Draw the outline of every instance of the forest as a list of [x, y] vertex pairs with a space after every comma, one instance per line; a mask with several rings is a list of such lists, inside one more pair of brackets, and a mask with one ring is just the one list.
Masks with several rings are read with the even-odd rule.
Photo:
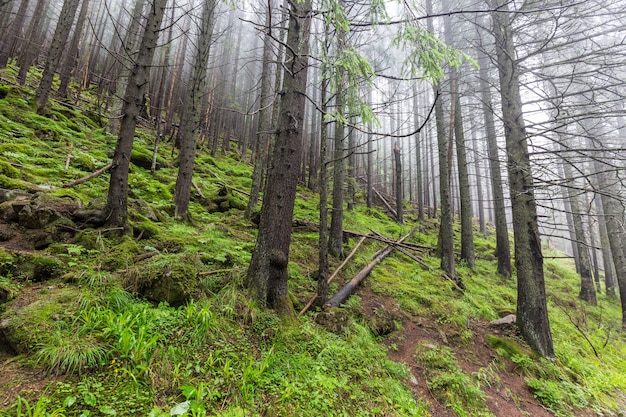
[[626, 2], [591, 0], [409, 0], [405, 1], [311, 0], [188, 0], [0, 0], [0, 416], [180, 415], [201, 416], [622, 416], [626, 407], [626, 93]]

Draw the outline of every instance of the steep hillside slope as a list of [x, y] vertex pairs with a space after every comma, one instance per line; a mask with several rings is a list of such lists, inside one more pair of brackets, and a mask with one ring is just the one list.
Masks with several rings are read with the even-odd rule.
[[[372, 230], [394, 240], [416, 226], [407, 255], [397, 251], [379, 265], [343, 307], [326, 311], [312, 310], [297, 318], [282, 318], [248, 300], [242, 283], [255, 239], [255, 225], [242, 217], [252, 168], [234, 152], [211, 157], [200, 149], [194, 181], [197, 185], [191, 206], [193, 224], [179, 223], [171, 217], [176, 165], [169, 142], [159, 152], [159, 169], [152, 175], [149, 169], [154, 134], [147, 125], [140, 129], [133, 152], [130, 177], [132, 235], [122, 237], [102, 226], [99, 216], [109, 179], [105, 173], [70, 187], [62, 187], [107, 165], [116, 139], [106, 134], [92, 104], [55, 103], [43, 117], [32, 112], [32, 89], [13, 86], [11, 70], [3, 73], [0, 89], [0, 358], [0, 415], [57, 416], [117, 415], [318, 416], [475, 416], [622, 415], [626, 407], [626, 338], [620, 333], [618, 303], [601, 295], [597, 307], [587, 306], [576, 298], [577, 278], [571, 265], [555, 258], [546, 262], [549, 303], [557, 357], [554, 362], [536, 358], [522, 342], [513, 325], [490, 323], [515, 312], [515, 283], [496, 276], [492, 236], [477, 236], [477, 264], [475, 270], [458, 266], [467, 290], [462, 292], [438, 270], [436, 220], [399, 226], [380, 210], [366, 210], [362, 204], [346, 214], [345, 228], [352, 232], [345, 248], [352, 249], [362, 235]], [[295, 307], [299, 311], [315, 292], [318, 198], [303, 187], [298, 190], [290, 265], [290, 289]], [[368, 238], [331, 285], [331, 294], [357, 273], [383, 244]]]

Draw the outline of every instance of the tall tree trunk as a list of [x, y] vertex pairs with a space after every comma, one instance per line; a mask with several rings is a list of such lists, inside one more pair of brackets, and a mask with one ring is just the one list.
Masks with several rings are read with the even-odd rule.
[[[120, 54], [122, 60], [121, 69], [116, 79], [116, 87], [111, 108], [111, 117], [109, 118], [108, 129], [109, 132], [115, 134], [120, 127], [120, 117], [125, 118], [122, 109], [128, 104], [124, 101], [126, 96], [125, 91], [126, 86], [133, 82], [128, 78], [135, 75], [130, 72], [131, 66], [137, 52], [135, 48], [141, 29], [141, 15], [145, 2], [142, 0], [135, 0], [134, 7], [129, 25], [129, 29], [124, 38]], [[143, 91], [142, 96], [138, 99], [143, 100]]]
[[[435, 92], [435, 112], [439, 166], [439, 181], [441, 217], [438, 242], [438, 246], [441, 258], [441, 269], [453, 280], [462, 285], [460, 279], [457, 275], [455, 267], [453, 233], [452, 202], [450, 190], [451, 186], [450, 183], [449, 166], [450, 162], [449, 153], [449, 145], [448, 141], [453, 139], [446, 137], [445, 124], [445, 119], [443, 107], [443, 102], [436, 89]], [[428, 15], [432, 15], [432, 0], [426, 0], [426, 11]], [[427, 19], [427, 30], [434, 34], [434, 27], [432, 19]]]
[[[319, 216], [320, 227], [319, 228], [319, 263], [318, 284], [316, 305], [323, 306], [326, 302], [328, 298], [328, 285], [329, 265], [328, 258], [329, 254], [328, 245], [329, 234], [328, 227], [328, 164], [327, 149], [328, 145], [327, 124], [323, 116], [320, 119], [320, 148], [319, 197], [320, 201]], [[321, 93], [320, 101], [322, 114], [326, 113], [327, 107], [326, 103], [329, 80], [322, 72]], [[326, 32], [323, 48], [327, 49], [328, 29], [327, 25]]]
[[19, 70], [17, 80], [20, 85], [24, 86], [29, 69], [38, 52], [37, 38], [42, 26], [42, 20], [45, 14], [48, 4], [47, 0], [38, 0], [34, 13], [31, 19], [27, 33], [23, 44], [22, 51], [18, 57], [18, 62]]
[[89, 8], [89, 0], [82, 0], [82, 2], [79, 14], [73, 36], [67, 51], [65, 60], [60, 71], [60, 83], [58, 91], [59, 96], [63, 97], [67, 97], [67, 90], [72, 73], [75, 70], [78, 60], [79, 45], [80, 41], [83, 37], [83, 30]]
[[[479, 219], [479, 229], [482, 234], [486, 234], [486, 226], [484, 205], [485, 197], [483, 191], [483, 178], [482, 159], [479, 153], [479, 145], [477, 135], [477, 130], [475, 127], [475, 123], [471, 123], [471, 130], [472, 152], [474, 156], [474, 165], [476, 176], [477, 204], [477, 208]], [[470, 120], [474, 120], [475, 113], [472, 113]]]
[[[127, 86], [124, 98], [124, 104], [119, 134], [113, 158], [106, 206], [105, 211], [108, 225], [127, 229], [128, 206], [128, 178], [130, 158], [138, 115], [143, 102], [143, 95], [147, 87], [150, 68], [155, 51], [167, 0], [155, 0], [152, 4], [144, 25], [145, 29], [136, 62], [133, 66]], [[135, 24], [141, 24], [138, 20]]]
[[[373, 187], [374, 163], [375, 165], [374, 159], [373, 136], [372, 134], [368, 132], [367, 143], [367, 207], [372, 209], [373, 203]], [[372, 90], [371, 86], [368, 90], [368, 101], [371, 106], [372, 103]], [[368, 130], [371, 132], [372, 130], [372, 126], [371, 121], [368, 125]]]
[[186, 107], [184, 112], [186, 120], [182, 123], [183, 131], [181, 138], [179, 158], [179, 166], [174, 196], [175, 216], [180, 219], [189, 220], [189, 211], [188, 213], [193, 172], [195, 162], [196, 142], [199, 133], [202, 114], [203, 98], [206, 92], [207, 65], [210, 54], [214, 23], [215, 0], [205, 0], [202, 4], [202, 13], [197, 40], [191, 79], [187, 93]]
[[30, 0], [22, 0], [18, 9], [15, 17], [6, 31], [6, 34], [0, 42], [0, 68], [4, 68], [7, 66], [9, 58], [10, 58], [21, 41], [23, 29]]
[[255, 144], [255, 153], [252, 182], [249, 199], [245, 211], [245, 218], [250, 219], [255, 211], [259, 196], [262, 187], [268, 152], [272, 114], [271, 75], [271, 59], [272, 61], [271, 35], [269, 31], [269, 26], [271, 23], [271, 9], [268, 7], [266, 11], [265, 22], [265, 26], [267, 31], [264, 36], [263, 57], [263, 64], [261, 76], [260, 108], [257, 129], [257, 134]]
[[[591, 271], [587, 240], [585, 235], [581, 211], [576, 188], [575, 190], [574, 172], [568, 160], [563, 160], [563, 170], [565, 182], [566, 196], [571, 211], [570, 216], [572, 220], [573, 235], [574, 239], [573, 243], [577, 249], [578, 265], [578, 272], [581, 278], [581, 286], [579, 298], [593, 305], [597, 305], [595, 289]], [[564, 152], [565, 148], [562, 141], [565, 140], [562, 136], [559, 141], [561, 151]]]
[[[597, 195], [594, 199], [594, 203], [598, 220], [598, 226], [600, 238], [600, 244], [602, 252], [602, 259], [604, 268], [605, 284], [605, 289], [607, 297], [615, 298], [616, 296], [615, 288], [617, 287], [616, 277], [614, 272], [612, 256], [609, 241], [606, 224], [606, 219], [601, 199]], [[592, 180], [594, 188], [598, 189], [597, 180], [597, 175], [593, 175]]]
[[457, 164], [459, 183], [460, 206], [461, 228], [461, 259], [465, 261], [470, 268], [474, 268], [475, 264], [475, 256], [473, 232], [473, 220], [472, 203], [469, 180], [469, 173], [467, 159], [467, 150], [462, 116], [461, 103], [459, 92], [457, 91], [453, 99], [456, 100], [454, 116], [455, 130], [455, 141], [457, 157]]
[[520, 84], [511, 24], [507, 3], [503, 0], [489, 0], [490, 8], [497, 11], [491, 13], [494, 37], [496, 41], [496, 47], [502, 105], [502, 113], [505, 130], [506, 143], [515, 246], [515, 262], [517, 274], [517, 324], [525, 340], [539, 355], [546, 357], [554, 357], [554, 351], [548, 316], [543, 267], [543, 258], [539, 233], [534, 188], [520, 94], [519, 90]]
[[[422, 170], [422, 159], [420, 138], [421, 132], [415, 133], [415, 164], [417, 192], [418, 216], [418, 221], [424, 221], [424, 194]], [[419, 125], [419, 103], [417, 85], [415, 82], [412, 87], [413, 91], [413, 112], [414, 128], [417, 129]]]
[[[335, 77], [336, 90], [335, 95], [336, 110], [338, 117], [335, 117], [335, 128], [333, 162], [333, 181], [332, 202], [331, 221], [329, 235], [329, 250], [330, 254], [338, 258], [344, 257], [343, 248], [343, 217], [344, 187], [346, 163], [344, 155], [345, 153], [345, 126], [342, 120], [345, 116], [345, 100], [344, 96], [345, 70], [338, 67]], [[339, 55], [346, 48], [346, 40], [347, 34], [345, 29], [339, 28], [337, 31], [337, 47]], [[343, 8], [345, 4], [345, 0], [339, 0], [339, 4]]]
[[308, 49], [311, 19], [311, 0], [305, 0], [301, 2], [290, 2], [289, 7], [289, 20], [283, 88], [277, 135], [260, 216], [259, 232], [247, 274], [246, 283], [259, 303], [288, 314], [293, 314], [293, 309], [288, 296], [288, 273], [289, 249], [296, 189], [299, 174], [302, 142], [302, 131], [305, 102], [303, 93], [306, 89], [308, 62]]
[[[493, 211], [496, 231], [496, 247], [497, 269], [498, 274], [505, 278], [510, 278], [512, 274], [509, 237], [506, 216], [503, 186], [495, 125], [493, 113], [490, 84], [488, 79], [489, 75], [489, 60], [485, 52], [479, 51], [479, 84], [487, 145], [487, 151], [494, 207]], [[479, 30], [479, 35], [483, 34]]]

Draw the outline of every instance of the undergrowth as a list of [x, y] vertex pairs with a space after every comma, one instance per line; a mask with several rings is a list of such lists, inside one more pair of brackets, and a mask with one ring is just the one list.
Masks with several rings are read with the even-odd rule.
[[[200, 148], [194, 178], [204, 197], [194, 190], [190, 207], [192, 223], [177, 223], [172, 216], [172, 197], [176, 171], [169, 144], [159, 150], [159, 169], [153, 174], [139, 163], [152, 151], [153, 131], [144, 128], [138, 133], [134, 149], [137, 164], [131, 164], [131, 222], [136, 233], [121, 240], [99, 229], [83, 229], [71, 240], [49, 244], [46, 254], [64, 266], [45, 286], [32, 283], [14, 255], [0, 250], [0, 291], [10, 303], [2, 304], [0, 320], [10, 324], [21, 352], [14, 363], [44, 371], [52, 380], [43, 392], [23, 390], [0, 416], [190, 415], [245, 416], [428, 416], [428, 405], [408, 390], [409, 369], [388, 359], [386, 349], [363, 323], [357, 296], [347, 302], [348, 321], [342, 332], [333, 333], [315, 322], [315, 310], [290, 322], [252, 303], [241, 286], [257, 232], [239, 208], [246, 198], [238, 191], [250, 188], [251, 166], [234, 153], [213, 157]], [[477, 237], [478, 260], [473, 270], [462, 264], [457, 269], [467, 289], [462, 293], [438, 270], [436, 222], [428, 220], [418, 226], [410, 242], [418, 246], [419, 264], [397, 252], [377, 267], [363, 285], [376, 294], [394, 298], [403, 313], [428, 320], [445, 334], [450, 345], [420, 346], [414, 357], [426, 370], [428, 388], [458, 416], [489, 415], [484, 390], [501, 382], [498, 375], [509, 362], [544, 406], [560, 416], [576, 415], [582, 409], [613, 416], [624, 409], [626, 388], [626, 354], [617, 301], [600, 294], [598, 307], [587, 306], [576, 298], [577, 279], [570, 265], [546, 260], [546, 280], [556, 360], [537, 359], [517, 338], [490, 338], [497, 359], [476, 373], [463, 373], [455, 351], [474, 344], [476, 325], [515, 312], [516, 290], [514, 279], [504, 280], [495, 273], [493, 237]], [[69, 189], [60, 187], [105, 165], [109, 160], [115, 138], [105, 132], [87, 93], [83, 111], [55, 102], [45, 118], [32, 112], [32, 90], [5, 84], [0, 101], [0, 188], [41, 192], [78, 202], [85, 207], [102, 199], [108, 186], [106, 174]], [[316, 292], [317, 231], [305, 228], [294, 230], [289, 267], [291, 296], [298, 309]], [[358, 206], [345, 214], [345, 228], [358, 234], [374, 231], [393, 239], [405, 235], [412, 227], [395, 224], [383, 211]], [[307, 224], [317, 224], [318, 196], [299, 187], [294, 218]], [[182, 285], [180, 304], [159, 301], [144, 289], [166, 278]], [[342, 272], [343, 279], [353, 276], [381, 246], [368, 241]], [[223, 212], [210, 210], [211, 199], [226, 191], [231, 209]], [[349, 250], [358, 239], [352, 237], [345, 247]], [[12, 79], [12, 66], [1, 74]], [[331, 259], [332, 270], [340, 261]]]

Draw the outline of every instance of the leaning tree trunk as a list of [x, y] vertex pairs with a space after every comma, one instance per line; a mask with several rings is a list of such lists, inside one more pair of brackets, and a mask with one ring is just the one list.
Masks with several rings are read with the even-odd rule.
[[522, 102], [519, 90], [520, 84], [510, 16], [506, 13], [508, 6], [505, 0], [490, 0], [489, 5], [494, 11], [491, 15], [496, 47], [502, 105], [502, 115], [505, 128], [506, 147], [508, 158], [508, 166], [515, 246], [515, 262], [517, 274], [517, 324], [525, 340], [540, 356], [553, 357], [554, 352], [549, 323], [545, 288], [541, 242], [538, 227], [536, 203], [534, 195], [534, 188], [525, 127], [522, 110]]
[[167, 0], [154, 0], [145, 22], [145, 28], [136, 62], [133, 66], [126, 90], [120, 130], [113, 158], [113, 165], [111, 169], [110, 181], [105, 212], [108, 225], [125, 229], [127, 228], [128, 178], [131, 151], [138, 117], [143, 101], [143, 95], [147, 88], [150, 68], [156, 47]]
[[294, 313], [288, 295], [288, 262], [293, 213], [300, 167], [305, 99], [308, 63], [308, 49], [311, 18], [311, 0], [305, 0], [301, 2], [290, 2], [289, 7], [289, 25], [288, 29], [284, 79], [277, 135], [268, 176], [260, 217], [259, 230], [255, 247], [247, 274], [246, 283], [257, 300], [264, 305], [288, 314]]

